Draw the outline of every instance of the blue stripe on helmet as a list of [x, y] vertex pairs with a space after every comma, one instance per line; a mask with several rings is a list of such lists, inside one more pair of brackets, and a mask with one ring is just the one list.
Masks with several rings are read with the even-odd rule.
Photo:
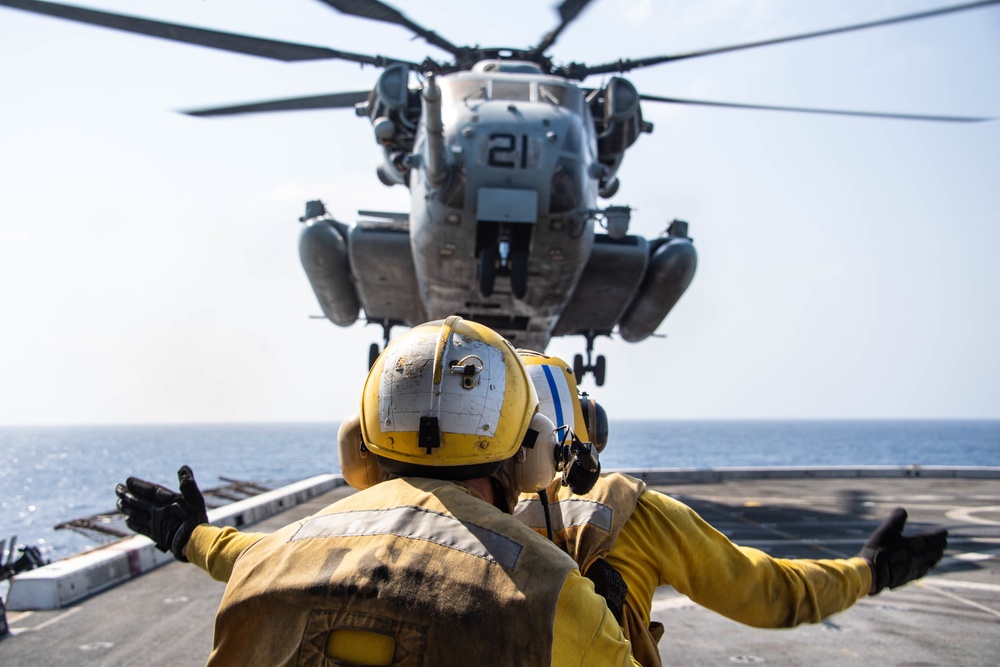
[[554, 424], [557, 428], [566, 425], [563, 418], [562, 408], [558, 389], [553, 375], [548, 365], [542, 365], [550, 390], [554, 404], [556, 416], [556, 423]]

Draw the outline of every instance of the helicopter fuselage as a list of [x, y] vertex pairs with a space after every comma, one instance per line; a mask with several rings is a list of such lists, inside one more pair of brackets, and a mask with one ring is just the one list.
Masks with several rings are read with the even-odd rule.
[[[684, 224], [673, 226], [666, 236], [651, 241], [627, 233], [631, 209], [623, 206], [598, 207], [598, 197], [611, 197], [619, 187], [616, 175], [625, 152], [651, 125], [642, 120], [638, 94], [628, 81], [614, 76], [604, 88], [587, 91], [566, 78], [544, 73], [535, 63], [512, 60], [485, 60], [468, 70], [428, 76], [421, 90], [407, 88], [407, 69], [401, 65], [387, 66], [367, 102], [358, 106], [358, 114], [369, 118], [384, 155], [377, 172], [384, 185], [407, 185], [412, 195], [408, 213], [361, 212], [384, 220], [365, 220], [353, 226], [333, 220], [318, 201], [308, 214], [299, 247], [303, 265], [326, 317], [342, 327], [355, 322], [362, 308], [368, 322], [382, 324], [387, 341], [390, 329], [457, 314], [490, 326], [518, 347], [544, 351], [553, 336], [584, 335], [589, 343], [586, 370], [592, 370], [589, 355], [594, 338], [618, 331], [627, 341], [639, 341], [651, 335], [685, 290], [695, 271], [696, 255]], [[379, 351], [373, 344], [370, 362]]]
[[[409, 178], [411, 194], [410, 238], [420, 295], [429, 317], [438, 318], [457, 313], [500, 329], [518, 346], [544, 349], [588, 259], [592, 248], [598, 179], [589, 174], [603, 171], [597, 160], [597, 142], [592, 119], [581, 89], [559, 77], [519, 71], [476, 71], [440, 76], [440, 102], [426, 103], [417, 134]], [[433, 126], [435, 113], [441, 117], [444, 174], [430, 170], [436, 143], [428, 137], [428, 122]]]

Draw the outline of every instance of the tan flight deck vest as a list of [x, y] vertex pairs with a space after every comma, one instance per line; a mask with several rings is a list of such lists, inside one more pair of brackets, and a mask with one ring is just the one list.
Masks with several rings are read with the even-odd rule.
[[563, 583], [575, 564], [526, 526], [474, 496], [458, 483], [418, 478], [389, 480], [343, 499], [311, 517], [281, 529], [248, 547], [238, 558], [217, 615], [214, 649], [208, 665], [344, 665], [326, 657], [327, 643], [334, 629], [361, 630], [395, 638], [393, 666], [471, 665], [550, 665], [556, 605]]
[[[546, 490], [550, 505], [550, 516], [555, 544], [570, 555], [579, 566], [580, 571], [586, 574], [595, 561], [608, 555], [646, 487], [643, 481], [616, 473], [602, 474], [591, 491], [583, 496], [574, 495], [556, 479]], [[657, 644], [663, 633], [663, 624], [655, 623], [648, 626], [643, 622], [642, 616], [626, 601], [622, 608], [620, 623], [624, 634], [631, 643], [633, 657], [644, 667], [660, 667], [662, 663]], [[540, 498], [523, 495], [514, 512], [517, 518], [543, 536], [548, 535]]]

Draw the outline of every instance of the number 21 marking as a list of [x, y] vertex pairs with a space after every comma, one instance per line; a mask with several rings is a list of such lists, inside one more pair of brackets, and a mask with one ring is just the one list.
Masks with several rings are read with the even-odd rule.
[[[488, 161], [489, 166], [508, 168], [527, 168], [528, 135], [516, 135], [505, 133], [494, 133], [489, 136]], [[520, 142], [520, 150], [517, 149]]]

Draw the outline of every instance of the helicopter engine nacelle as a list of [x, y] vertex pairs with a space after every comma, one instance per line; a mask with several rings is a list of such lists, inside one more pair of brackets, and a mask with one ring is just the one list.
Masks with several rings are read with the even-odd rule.
[[419, 94], [409, 89], [409, 68], [402, 64], [394, 64], [386, 68], [379, 77], [367, 102], [356, 107], [356, 113], [360, 116], [367, 116], [372, 124], [376, 142], [384, 148], [385, 159], [377, 171], [380, 180], [387, 185], [405, 184], [408, 169], [401, 158], [413, 151], [417, 123], [420, 117], [421, 109]]
[[611, 196], [618, 190], [618, 182], [615, 176], [624, 156], [625, 151], [635, 143], [641, 133], [652, 131], [654, 125], [642, 119], [639, 93], [629, 81], [620, 77], [613, 77], [606, 86], [590, 99], [591, 111], [597, 125], [598, 143], [598, 160], [605, 168], [605, 174], [601, 177], [599, 187], [601, 196], [606, 198]]
[[[386, 68], [379, 77], [373, 90], [366, 103], [357, 106], [356, 111], [359, 116], [368, 116], [373, 125], [378, 143], [384, 146], [397, 146], [408, 151], [412, 149], [416, 120], [410, 112], [412, 107], [408, 85], [409, 79], [409, 68], [402, 64], [395, 64]], [[415, 113], [419, 116], [419, 99], [417, 99]], [[410, 146], [403, 146], [408, 139]]]

